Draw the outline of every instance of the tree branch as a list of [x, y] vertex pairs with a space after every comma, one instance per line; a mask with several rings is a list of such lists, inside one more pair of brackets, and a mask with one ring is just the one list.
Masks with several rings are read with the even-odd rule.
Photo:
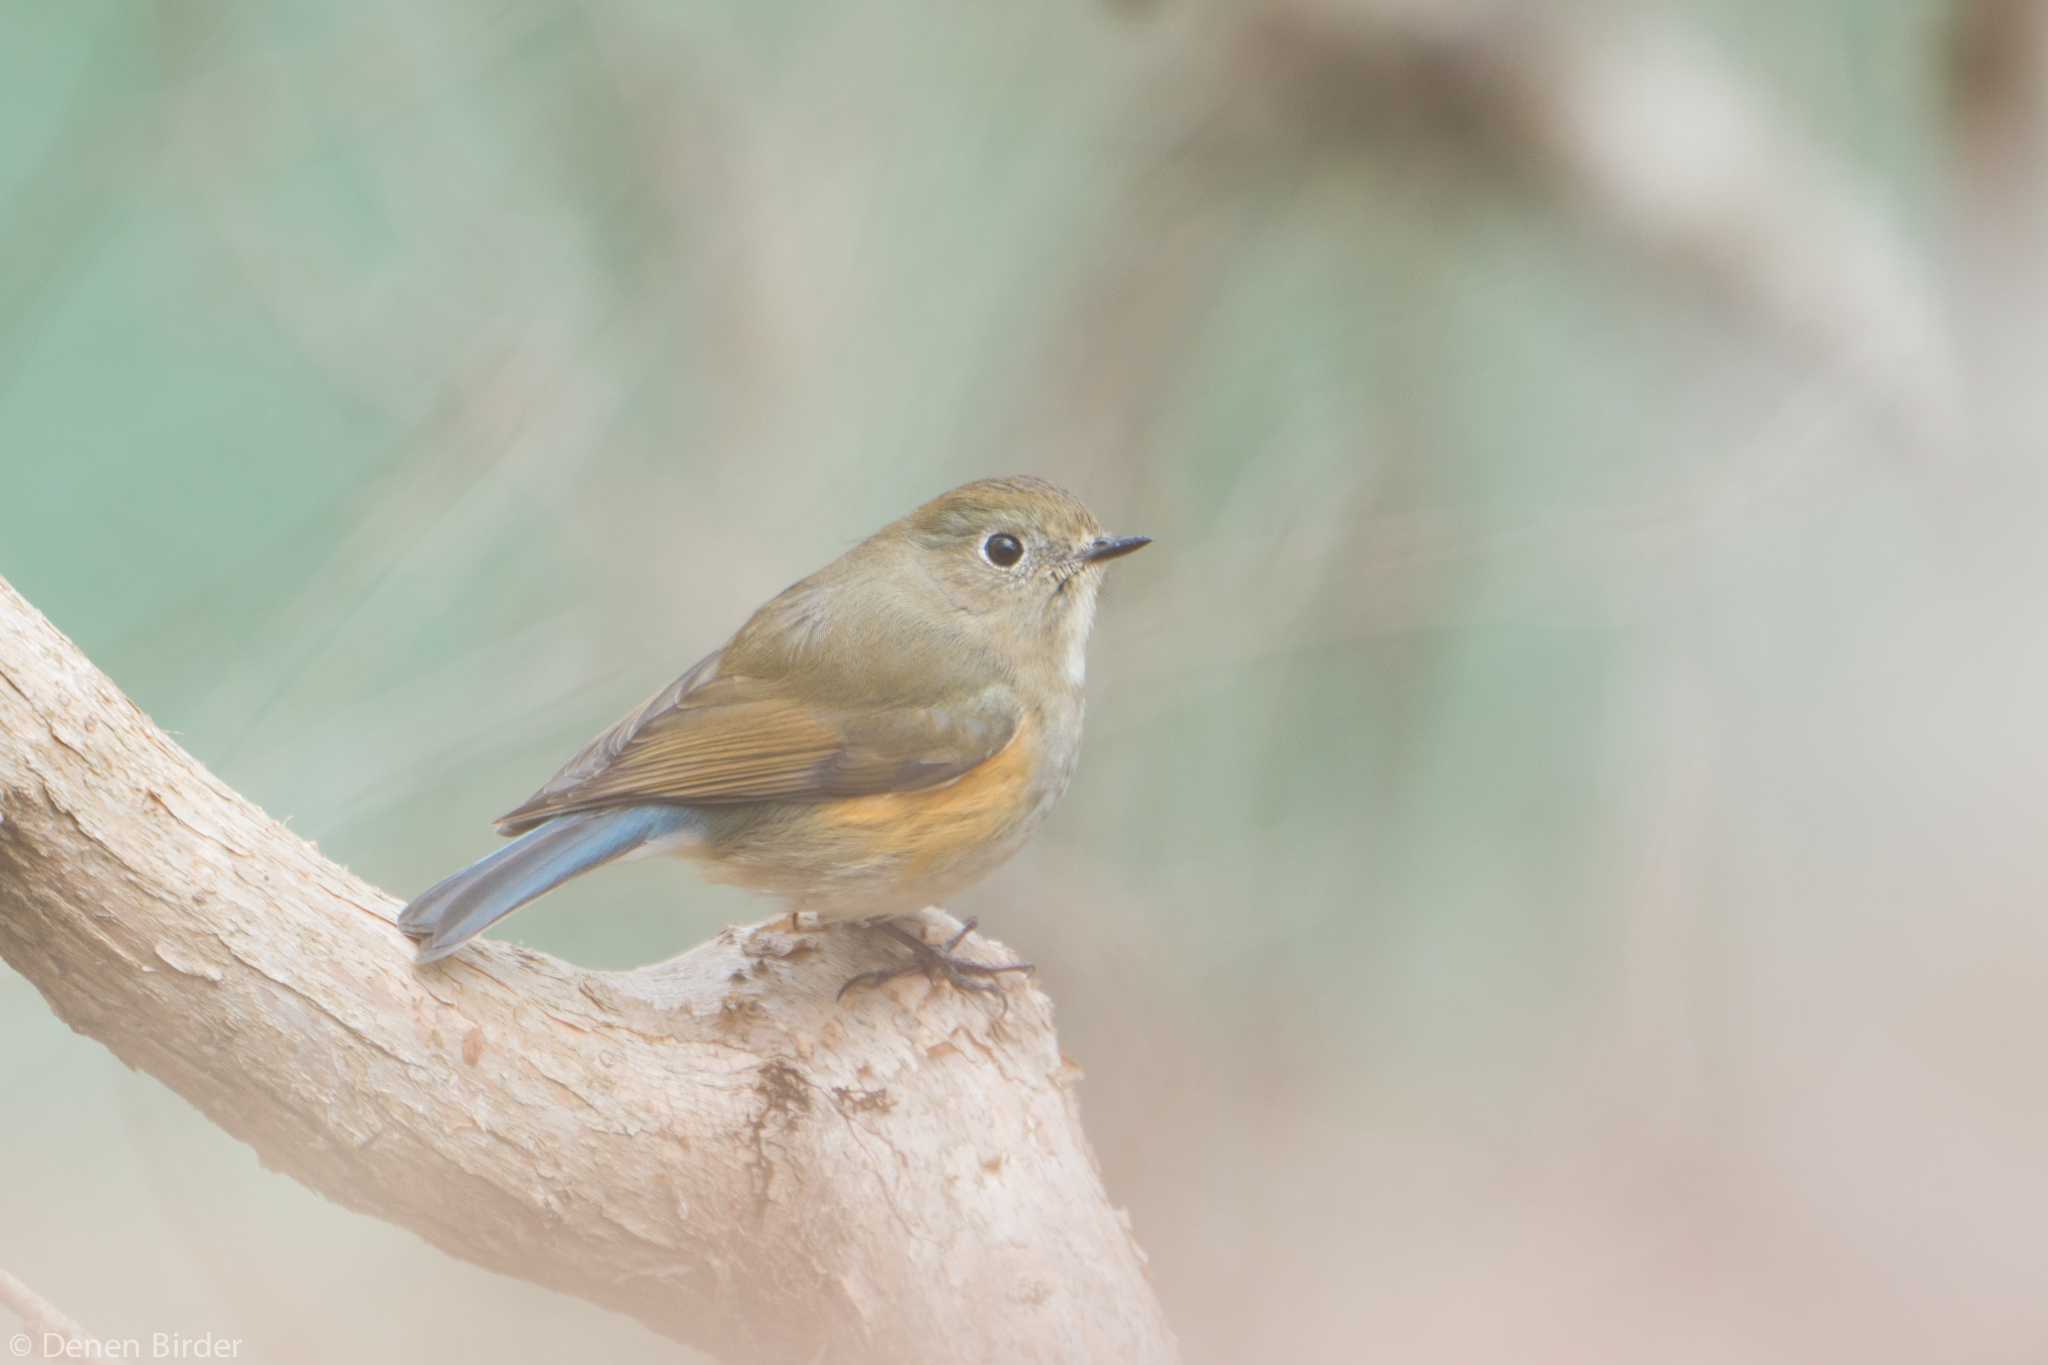
[[82, 1341], [86, 1335], [80, 1326], [21, 1280], [4, 1269], [0, 1269], [0, 1301], [17, 1315], [26, 1329], [35, 1336], [32, 1347], [47, 1337], [55, 1337], [66, 1343]]
[[0, 955], [35, 984], [63, 1020], [176, 1090], [273, 1167], [349, 1207], [409, 1228], [453, 1255], [629, 1313], [654, 1329], [732, 1360], [1173, 1361], [1176, 1351], [1123, 1215], [1106, 1200], [1043, 994], [1023, 983], [985, 1000], [909, 979], [839, 1004], [836, 987], [886, 950], [855, 929], [791, 934], [766, 924], [734, 929], [670, 962], [626, 973], [588, 972], [516, 946], [483, 942], [442, 969], [415, 970], [392, 901], [243, 800], [179, 749], [5, 582], [0, 580]]
[[[1532, 5], [1513, 0], [1268, 0], [1203, 8], [1214, 20], [1190, 26], [1139, 101], [1144, 108], [1174, 110], [1158, 174], [1140, 183], [1197, 200], [1234, 180], [1263, 190], [1290, 159], [1354, 155], [1360, 148], [1451, 149], [1544, 188], [1585, 224], [1716, 295], [1831, 384], [1841, 383], [1910, 457], [1949, 452], [1960, 429], [1958, 360], [1931, 266], [1853, 167], [1808, 136], [1697, 29], [1653, 6]], [[1149, 223], [1128, 267], [1149, 290], [1188, 244]]]

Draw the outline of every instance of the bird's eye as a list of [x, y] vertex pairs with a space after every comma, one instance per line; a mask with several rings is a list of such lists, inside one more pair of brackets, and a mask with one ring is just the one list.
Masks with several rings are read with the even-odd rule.
[[1013, 566], [1023, 557], [1023, 547], [1015, 536], [1005, 533], [997, 533], [988, 537], [982, 545], [982, 554], [992, 564], [1003, 569]]

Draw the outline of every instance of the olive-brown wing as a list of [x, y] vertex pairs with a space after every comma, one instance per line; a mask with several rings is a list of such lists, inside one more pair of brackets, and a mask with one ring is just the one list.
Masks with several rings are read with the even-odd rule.
[[955, 704], [866, 709], [821, 706], [787, 694], [776, 682], [719, 677], [658, 711], [651, 704], [594, 743], [540, 793], [499, 821], [501, 831], [513, 834], [560, 814], [603, 807], [652, 803], [727, 805], [771, 800], [814, 801], [928, 787], [957, 778], [1002, 749], [1016, 730], [1016, 712], [1006, 693], [998, 689]]

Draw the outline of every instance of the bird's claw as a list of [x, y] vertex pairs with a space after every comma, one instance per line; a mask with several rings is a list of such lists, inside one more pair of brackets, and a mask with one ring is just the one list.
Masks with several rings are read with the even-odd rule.
[[990, 965], [955, 956], [954, 951], [975, 928], [978, 921], [970, 918], [944, 945], [934, 947], [916, 933], [893, 922], [883, 921], [875, 927], [912, 950], [913, 961], [896, 967], [879, 969], [854, 976], [843, 984], [836, 995], [841, 999], [852, 990], [878, 987], [902, 976], [921, 973], [935, 982], [943, 979], [959, 990], [977, 993], [997, 992], [1001, 987], [991, 978], [1010, 972], [1028, 972], [1036, 969], [1032, 963], [1022, 962]]

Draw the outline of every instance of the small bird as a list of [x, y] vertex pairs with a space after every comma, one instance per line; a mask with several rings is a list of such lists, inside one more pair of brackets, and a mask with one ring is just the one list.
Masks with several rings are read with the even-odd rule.
[[848, 988], [922, 969], [969, 989], [992, 989], [986, 977], [1029, 964], [984, 965], [951, 956], [974, 922], [941, 949], [891, 922], [973, 884], [1016, 851], [1067, 788], [1080, 752], [1086, 655], [1104, 564], [1149, 544], [1147, 536], [1109, 537], [1078, 499], [1040, 478], [1020, 477], [974, 481], [928, 502], [766, 603], [727, 642], [586, 747], [524, 803], [496, 822], [515, 841], [432, 887], [403, 909], [398, 927], [420, 940], [419, 962], [443, 959], [492, 923], [578, 874], [615, 860], [661, 852], [693, 860], [707, 878], [767, 893], [824, 921], [871, 920], [914, 952], [911, 965], [854, 978]]

